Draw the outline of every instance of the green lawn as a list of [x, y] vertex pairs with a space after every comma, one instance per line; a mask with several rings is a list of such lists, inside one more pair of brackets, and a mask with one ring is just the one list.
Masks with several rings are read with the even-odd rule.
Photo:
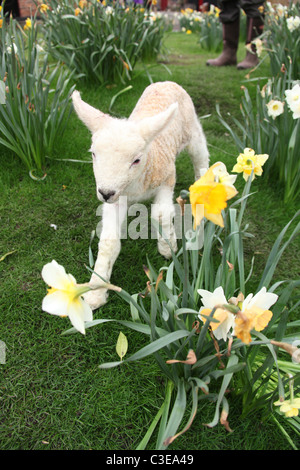
[[[87, 270], [90, 236], [99, 221], [93, 173], [91, 164], [49, 161], [46, 180], [39, 182], [33, 181], [14, 155], [1, 147], [0, 199], [0, 257], [9, 252], [15, 251], [0, 262], [0, 313], [0, 340], [6, 343], [6, 363], [0, 365], [0, 449], [133, 450], [137, 446], [162, 403], [164, 394], [164, 377], [152, 358], [111, 370], [98, 369], [100, 363], [117, 360], [115, 347], [120, 329], [116, 322], [88, 330], [85, 337], [79, 334], [68, 336], [60, 334], [71, 326], [68, 320], [49, 315], [40, 309], [47, 288], [41, 278], [42, 266], [54, 259], [75, 276], [78, 282], [86, 282], [90, 278]], [[200, 49], [195, 36], [171, 32], [166, 41], [168, 55], [162, 59], [168, 70], [161, 64], [150, 69], [153, 81], [172, 80], [183, 86], [191, 95], [199, 116], [211, 115], [202, 120], [213, 162], [222, 160], [230, 171], [237, 157], [237, 149], [216, 116], [217, 101], [224, 116], [229, 113], [239, 116], [239, 106], [246, 73], [231, 67], [219, 69], [206, 67], [205, 62], [212, 55]], [[229, 423], [234, 432], [229, 434], [221, 425], [209, 430], [202, 424], [212, 420], [215, 405], [202, 404], [191, 429], [172, 444], [170, 449], [201, 450], [223, 450], [246, 449], [257, 450], [290, 449], [290, 445], [272, 420], [262, 422], [258, 412], [241, 421], [241, 405], [236, 401], [230, 408]], [[247, 218], [250, 232], [256, 236], [244, 246], [249, 260], [255, 252], [256, 258], [253, 279], [259, 275], [276, 236], [294, 214], [297, 206], [283, 206], [280, 187], [267, 185], [263, 177], [252, 184], [256, 193], [249, 202]], [[165, 263], [157, 252], [155, 240], [124, 240], [122, 250], [114, 268], [112, 281], [132, 294], [144, 290], [147, 279], [143, 270], [148, 254], [155, 267], [160, 268]], [[55, 158], [89, 158], [90, 134], [73, 113], [62, 142], [58, 143]], [[144, 73], [132, 81], [132, 89], [117, 98], [112, 111], [117, 116], [128, 116], [149, 81]], [[299, 278], [299, 238], [290, 245], [275, 273], [274, 280]], [[106, 112], [113, 96], [123, 88], [93, 88], [77, 84], [84, 100]], [[95, 318], [130, 319], [128, 305], [112, 292], [107, 304], [95, 313]], [[182, 189], [187, 189], [193, 181], [192, 167], [187, 154], [183, 153], [178, 160], [176, 194]], [[121, 327], [128, 338], [130, 354], [145, 344], [145, 337]], [[265, 63], [252, 76], [267, 76], [269, 67]], [[244, 58], [243, 44], [239, 47], [239, 59]], [[97, 239], [91, 244], [95, 255]]]

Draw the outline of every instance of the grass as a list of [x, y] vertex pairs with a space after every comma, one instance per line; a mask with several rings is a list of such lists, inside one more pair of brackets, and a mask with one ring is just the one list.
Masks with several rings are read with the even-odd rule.
[[[0, 263], [1, 301], [0, 339], [6, 343], [6, 364], [0, 364], [0, 414], [1, 450], [50, 450], [133, 450], [142, 438], [163, 400], [164, 378], [152, 358], [111, 370], [99, 370], [98, 364], [117, 359], [115, 347], [120, 329], [117, 324], [101, 326], [87, 331], [86, 335], [61, 336], [62, 332], [70, 327], [69, 321], [48, 315], [40, 310], [45, 287], [40, 275], [43, 265], [55, 258], [82, 283], [90, 276], [86, 268], [91, 231], [95, 229], [99, 219], [96, 215], [98, 205], [91, 164], [49, 161], [46, 180], [39, 182], [33, 181], [13, 154], [1, 148], [0, 200], [0, 256], [15, 250]], [[163, 59], [172, 75], [161, 65], [149, 69], [154, 81], [171, 79], [182, 85], [192, 96], [199, 116], [211, 115], [202, 121], [209, 145], [212, 163], [221, 159], [231, 169], [237, 156], [235, 146], [218, 120], [215, 108], [218, 101], [223, 114], [229, 112], [237, 116], [245, 73], [232, 67], [217, 69], [205, 67], [205, 62], [211, 56], [199, 48], [195, 36], [171, 32], [166, 41], [168, 55]], [[254, 414], [241, 422], [239, 401], [230, 408], [229, 423], [234, 432], [230, 434], [221, 426], [209, 430], [201, 424], [212, 420], [214, 405], [202, 405], [190, 430], [171, 445], [172, 450], [290, 450], [290, 445], [271, 420], [262, 422], [259, 414]], [[257, 193], [250, 201], [248, 211], [249, 230], [256, 236], [245, 247], [249, 259], [256, 253], [254, 279], [259, 275], [270, 248], [280, 230], [294, 214], [295, 206], [283, 206], [280, 188], [267, 186], [261, 177], [253, 186]], [[157, 252], [155, 240], [124, 240], [122, 250], [114, 268], [112, 282], [133, 293], [144, 291], [147, 279], [142, 268], [147, 261], [147, 253], [155, 267], [160, 268], [164, 262]], [[62, 142], [58, 143], [55, 158], [87, 158], [90, 141], [89, 134], [73, 113]], [[133, 88], [117, 98], [112, 111], [116, 116], [128, 116], [149, 80], [142, 73], [131, 82]], [[77, 83], [83, 99], [107, 113], [112, 98], [122, 87], [94, 89]], [[299, 239], [290, 246], [275, 274], [274, 280], [299, 278]], [[129, 319], [128, 307], [117, 295], [111, 294], [107, 305], [96, 312], [95, 317]], [[184, 151], [178, 160], [176, 194], [182, 189], [187, 189], [193, 181], [192, 167]], [[130, 354], [145, 344], [145, 338], [121, 328], [128, 338]], [[256, 76], [267, 75], [268, 66], [255, 71]], [[242, 44], [239, 49], [240, 60], [244, 54]], [[97, 240], [91, 245], [95, 254]]]

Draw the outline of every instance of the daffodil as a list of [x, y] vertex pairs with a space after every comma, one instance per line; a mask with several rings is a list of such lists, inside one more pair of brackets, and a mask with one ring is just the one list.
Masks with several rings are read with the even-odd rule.
[[237, 193], [237, 191], [231, 183], [218, 181], [218, 176], [214, 173], [222, 162], [217, 162], [206, 171], [207, 172], [189, 188], [190, 195], [190, 199], [195, 226], [199, 225], [204, 216], [215, 224], [223, 227], [224, 223], [222, 215], [222, 211], [227, 207], [227, 200], [233, 198]]
[[212, 170], [215, 177], [215, 181], [226, 185], [233, 186], [236, 180], [237, 176], [238, 175], [232, 175], [227, 172], [227, 169], [224, 163], [220, 162], [217, 163], [219, 164], [213, 165]]
[[[263, 51], [263, 43], [261, 39], [260, 38], [256, 38], [250, 43], [246, 45], [246, 49], [250, 52], [255, 53], [256, 53], [258, 57], [260, 57]], [[252, 46], [254, 46], [254, 48], [255, 52], [253, 51]]]
[[30, 18], [27, 18], [25, 22], [24, 29], [25, 31], [31, 29], [32, 27], [32, 22]]
[[75, 279], [71, 274], [67, 274], [64, 267], [60, 265], [54, 260], [52, 262], [45, 265], [42, 270], [42, 277], [46, 284], [50, 287], [47, 294], [44, 298], [42, 304], [42, 309], [48, 313], [64, 317], [65, 316], [69, 317], [72, 324], [77, 330], [83, 334], [85, 334], [85, 322], [93, 320], [92, 310], [88, 304], [83, 300], [82, 295], [92, 289], [86, 284], [77, 284]]
[[278, 100], [272, 100], [268, 103], [267, 104], [267, 109], [268, 115], [274, 119], [280, 115], [284, 112], [284, 102], [282, 102]]
[[269, 323], [273, 315], [269, 308], [276, 303], [278, 296], [273, 293], [267, 292], [265, 286], [255, 295], [249, 294], [242, 303], [240, 307], [240, 312], [236, 315], [234, 333], [241, 341], [248, 345], [251, 341], [251, 330], [262, 331]]
[[287, 21], [287, 28], [288, 28], [290, 32], [292, 32], [299, 28], [300, 24], [300, 17], [298, 16], [294, 16], [296, 17], [291, 17], [287, 18], [286, 23]]
[[300, 117], [300, 84], [295, 84], [292, 89], [288, 90], [285, 91], [286, 99], [288, 105], [290, 109], [293, 113], [293, 118], [296, 119]]
[[277, 402], [273, 402], [275, 406], [280, 406], [280, 412], [285, 414], [286, 417], [291, 417], [298, 416], [300, 407], [300, 398], [294, 398], [294, 379], [292, 374], [289, 373], [287, 374], [290, 378], [289, 382], [290, 398], [287, 400], [278, 400]]
[[266, 154], [255, 155], [255, 151], [250, 148], [245, 148], [243, 153], [238, 156], [236, 165], [233, 167], [232, 172], [243, 173], [243, 178], [247, 181], [253, 170], [253, 180], [257, 176], [261, 176], [263, 171], [262, 167], [268, 158], [269, 156]]
[[296, 86], [295, 84], [292, 89], [289, 89], [285, 91], [286, 100], [289, 107], [291, 107], [300, 100], [300, 86], [297, 82]]
[[43, 3], [42, 3], [39, 8], [41, 9], [39, 10], [43, 13], [46, 13], [49, 8], [49, 6], [47, 4]]
[[[199, 313], [199, 317], [205, 324], [206, 318], [201, 315], [209, 316], [213, 309], [219, 305], [221, 306], [228, 304], [222, 287], [220, 286], [212, 292], [203, 289], [199, 289], [197, 292], [199, 293], [203, 305], [200, 309]], [[214, 311], [213, 319], [218, 320], [218, 322], [211, 322], [210, 327], [216, 339], [221, 340], [219, 339], [227, 340], [229, 332], [234, 326], [235, 316], [229, 311], [224, 308], [220, 307]]]
[[296, 399], [291, 400], [293, 399], [287, 400], [274, 402], [274, 405], [279, 406], [280, 406], [280, 412], [284, 413], [286, 417], [289, 417], [298, 416], [300, 407], [300, 398], [294, 398]]
[[81, 9], [85, 8], [87, 5], [87, 0], [80, 0], [78, 4]]

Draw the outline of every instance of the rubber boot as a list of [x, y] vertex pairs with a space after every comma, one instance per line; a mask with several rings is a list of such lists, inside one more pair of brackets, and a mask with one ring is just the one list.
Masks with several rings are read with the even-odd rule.
[[210, 66], [214, 66], [221, 67], [219, 66], [237, 65], [237, 52], [239, 40], [239, 31], [240, 23], [239, 18], [235, 21], [230, 23], [223, 23], [223, 50], [220, 56], [215, 59], [211, 59], [206, 62], [206, 65]]
[[[262, 34], [264, 24], [262, 18], [247, 18], [247, 33], [246, 44], [249, 44], [257, 37]], [[247, 51], [245, 59], [237, 65], [237, 68], [241, 70], [246, 69], [253, 68], [258, 65], [259, 61], [258, 57], [256, 53], [256, 48], [253, 43], [251, 46], [252, 53], [251, 51]]]

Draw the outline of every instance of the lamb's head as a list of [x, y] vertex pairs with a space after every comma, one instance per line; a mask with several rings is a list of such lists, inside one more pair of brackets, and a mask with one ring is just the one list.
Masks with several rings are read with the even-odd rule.
[[126, 195], [126, 190], [130, 188], [141, 176], [144, 171], [147, 160], [147, 154], [151, 143], [159, 133], [163, 131], [172, 119], [177, 111], [177, 104], [173, 104], [166, 110], [152, 117], [148, 117], [137, 121], [114, 118], [94, 108], [86, 103], [81, 99], [78, 91], [74, 91], [72, 97], [74, 108], [78, 116], [92, 133], [92, 141], [91, 150], [93, 158], [93, 167], [96, 183], [97, 196], [100, 201], [110, 202], [114, 202], [122, 195]]

